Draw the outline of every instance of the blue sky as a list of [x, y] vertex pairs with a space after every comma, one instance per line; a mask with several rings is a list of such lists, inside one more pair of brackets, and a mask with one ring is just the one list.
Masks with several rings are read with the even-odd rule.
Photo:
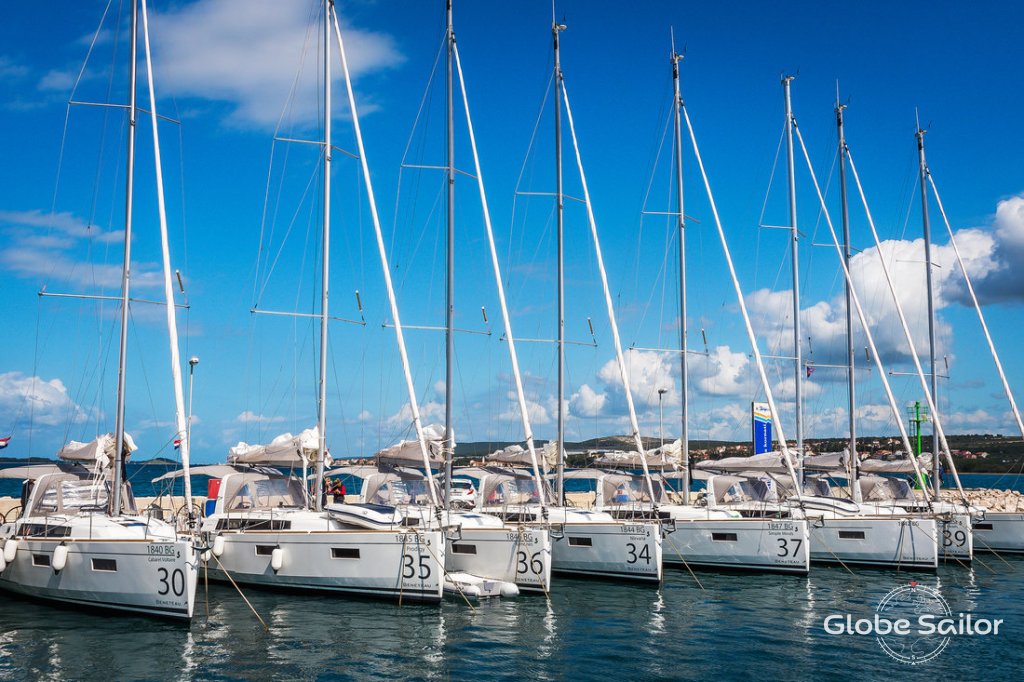
[[[781, 73], [795, 73], [794, 108], [838, 225], [833, 108], [838, 78], [847, 109], [847, 135], [918, 340], [924, 337], [920, 204], [916, 191], [914, 111], [920, 109], [931, 165], [1015, 389], [1023, 383], [1024, 362], [1012, 351], [1024, 287], [1014, 275], [1024, 258], [1024, 133], [1013, 123], [1022, 103], [1015, 55], [1023, 9], [1012, 4], [868, 3], [640, 3], [565, 1], [562, 61], [625, 345], [663, 348], [677, 341], [676, 245], [666, 220], [640, 212], [670, 210], [670, 137], [662, 141], [671, 99], [669, 28], [685, 51], [683, 90], [764, 352], [787, 355], [790, 324], [787, 235], [757, 225], [787, 222], [783, 158], [774, 161], [783, 123]], [[319, 184], [313, 147], [272, 141], [274, 137], [318, 138], [316, 2], [229, 2], [153, 2], [154, 69], [159, 111], [182, 124], [160, 123], [174, 263], [184, 274], [190, 311], [180, 314], [184, 355], [198, 355], [193, 439], [197, 461], [217, 461], [238, 440], [259, 441], [315, 423], [316, 331], [308, 321], [250, 315], [250, 307], [313, 312], [317, 293]], [[67, 439], [87, 439], [112, 429], [116, 372], [116, 310], [112, 304], [39, 298], [37, 291], [116, 294], [123, 218], [123, 116], [118, 110], [66, 106], [106, 4], [98, 2], [63, 5], [59, 13], [29, 2], [11, 8], [0, 32], [0, 134], [6, 163], [0, 165], [0, 308], [7, 330], [0, 359], [0, 431], [15, 436], [5, 455], [51, 455]], [[349, 2], [339, 4], [377, 197], [405, 324], [441, 325], [444, 311], [442, 176], [399, 166], [443, 164], [443, 79], [429, 77], [443, 34], [443, 2]], [[464, 1], [455, 3], [456, 29], [517, 337], [550, 338], [554, 332], [554, 244], [551, 199], [514, 195], [554, 189], [551, 99], [538, 120], [551, 69], [550, 5], [542, 1], [511, 5]], [[364, 304], [365, 327], [338, 323], [331, 328], [329, 440], [334, 455], [367, 454], [408, 434], [406, 401], [366, 204], [356, 162], [334, 155], [331, 313], [356, 318], [355, 290]], [[684, 162], [688, 250], [690, 345], [710, 353], [693, 359], [691, 438], [742, 438], [747, 434], [749, 401], [760, 396], [704, 193], [688, 148]], [[521, 438], [475, 184], [464, 176], [457, 182], [457, 322], [463, 329], [486, 330], [480, 309], [486, 309], [492, 335], [458, 334], [455, 394], [458, 440]], [[583, 209], [571, 201], [566, 214], [568, 336], [588, 342], [591, 317], [598, 345], [568, 351], [569, 438], [626, 432], [625, 407]], [[934, 203], [941, 346], [951, 369], [940, 390], [950, 431], [1014, 432]], [[805, 168], [797, 166], [806, 355], [820, 363], [834, 363], [842, 349], [840, 277], [825, 229]], [[133, 306], [127, 423], [146, 456], [171, 454], [173, 412], [161, 309]], [[852, 200], [856, 271], [883, 355], [897, 373], [910, 368], [860, 205]], [[140, 124], [134, 250], [138, 297], [156, 298], [159, 257], [149, 120]], [[658, 388], [664, 388], [665, 433], [679, 434], [678, 362], [670, 353], [628, 352], [643, 432], [658, 435]], [[75, 92], [75, 100], [124, 102], [125, 21], [114, 2]], [[541, 438], [554, 435], [555, 347], [544, 342], [520, 345], [535, 430]], [[407, 337], [416, 383], [428, 421], [443, 417], [443, 334], [410, 330]], [[837, 436], [845, 430], [845, 385], [839, 372], [821, 367], [807, 384], [807, 436]], [[862, 433], [894, 433], [875, 373], [861, 371], [859, 426]], [[776, 360], [769, 369], [786, 423], [792, 422], [792, 368]], [[337, 78], [334, 142], [355, 149]], [[457, 166], [473, 170], [462, 114], [456, 120]], [[892, 378], [898, 400], [921, 398], [912, 379]], [[566, 140], [566, 192], [582, 195]]]

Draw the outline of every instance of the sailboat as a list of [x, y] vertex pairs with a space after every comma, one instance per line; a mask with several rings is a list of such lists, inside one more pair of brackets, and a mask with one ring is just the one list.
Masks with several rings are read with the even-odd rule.
[[[326, 387], [328, 352], [328, 306], [331, 176], [331, 44], [336, 40], [345, 81], [350, 112], [379, 251], [394, 318], [399, 349], [410, 395], [414, 394], [353, 93], [346, 54], [333, 0], [326, 0], [323, 13], [324, 81], [323, 195], [319, 370], [318, 425], [294, 437], [288, 434], [267, 445], [238, 445], [229, 454], [229, 468], [219, 481], [210, 514], [203, 520], [202, 531], [211, 549], [207, 561], [211, 578], [249, 585], [350, 594], [410, 601], [440, 602], [445, 581], [445, 534], [436, 527], [404, 522], [396, 527], [372, 527], [353, 521], [344, 504], [325, 506], [324, 475], [330, 461], [326, 445]], [[312, 499], [306, 490], [306, 471], [315, 470]], [[276, 467], [302, 471], [302, 478], [284, 473]], [[418, 410], [413, 410], [418, 429]]]
[[[3, 473], [24, 478], [21, 516], [3, 527], [3, 550], [0, 556], [0, 589], [59, 604], [187, 620], [193, 615], [199, 558], [194, 537], [153, 516], [139, 513], [129, 483], [124, 479], [125, 465], [136, 444], [125, 429], [126, 366], [128, 339], [136, 122], [139, 109], [136, 102], [138, 37], [142, 32], [147, 72], [163, 258], [164, 289], [176, 409], [176, 424], [183, 466], [189, 467], [189, 431], [186, 427], [168, 243], [146, 0], [132, 0], [131, 9], [127, 159], [126, 164], [126, 202], [120, 304], [120, 338], [115, 429], [87, 443], [70, 442], [58, 452], [59, 463], [8, 470]], [[186, 502], [191, 509], [191, 490], [186, 486]]]
[[[678, 568], [695, 567], [805, 574], [809, 571], [809, 531], [807, 521], [787, 513], [766, 511], [760, 515], [707, 505], [690, 505], [688, 358], [686, 330], [687, 302], [686, 287], [685, 224], [683, 208], [682, 139], [682, 100], [678, 68], [682, 57], [673, 47], [671, 60], [673, 76], [674, 159], [676, 211], [673, 216], [679, 241], [680, 342], [679, 346], [682, 406], [682, 432], [678, 441], [653, 453], [629, 453], [617, 457], [606, 456], [593, 463], [602, 469], [577, 470], [569, 474], [574, 481], [587, 481], [595, 494], [595, 509], [607, 512], [620, 519], [659, 519], [666, 529], [663, 559], [666, 566]], [[667, 463], [666, 458], [679, 459], [679, 501], [670, 498], [664, 476], [631, 476], [606, 469], [633, 470]]]

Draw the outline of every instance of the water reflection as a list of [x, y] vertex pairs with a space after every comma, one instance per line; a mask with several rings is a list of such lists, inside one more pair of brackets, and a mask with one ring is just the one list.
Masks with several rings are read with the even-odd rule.
[[0, 600], [0, 679], [310, 679], [470, 679], [480, 682], [508, 678], [550, 680], [605, 679], [706, 679], [714, 674], [728, 680], [745, 671], [770, 678], [811, 679], [816, 671], [828, 671], [830, 679], [866, 679], [893, 675], [892, 663], [870, 637], [836, 637], [822, 631], [823, 618], [832, 612], [870, 618], [884, 593], [913, 579], [940, 590], [953, 610], [1005, 619], [1008, 637], [959, 639], [933, 665], [898, 669], [901, 679], [977, 677], [977, 666], [984, 665], [986, 680], [1011, 679], [1024, 657], [1014, 638], [1024, 624], [1024, 561], [1017, 559], [995, 572], [981, 568], [942, 567], [937, 574], [814, 568], [810, 577], [700, 574], [703, 591], [688, 573], [669, 570], [661, 589], [559, 578], [550, 595], [484, 602], [471, 609], [452, 599], [439, 606], [393, 604], [249, 590], [245, 593], [271, 628], [266, 632], [237, 593], [230, 587], [210, 585], [208, 619], [201, 593], [192, 627], [123, 616], [100, 616], [39, 605], [4, 595]]

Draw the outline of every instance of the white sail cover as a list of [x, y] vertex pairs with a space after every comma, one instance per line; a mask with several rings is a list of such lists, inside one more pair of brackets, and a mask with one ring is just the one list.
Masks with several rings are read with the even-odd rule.
[[755, 471], [775, 473], [789, 473], [781, 452], [776, 451], [747, 457], [729, 457], [716, 460], [706, 460], [699, 462], [695, 465], [698, 469], [709, 471], [728, 472], [742, 472]]
[[[399, 466], [423, 467], [423, 458], [419, 440], [403, 440], [396, 444], [377, 452], [374, 457], [379, 464], [389, 464]], [[430, 466], [435, 469], [444, 463], [443, 449], [445, 430], [442, 425], [433, 424], [423, 427], [422, 432], [427, 444]]]
[[[241, 464], [288, 467], [301, 467], [304, 461], [308, 463], [316, 463], [319, 446], [319, 432], [317, 427], [311, 427], [294, 436], [290, 433], [279, 435], [268, 444], [264, 445], [240, 442], [228, 451], [228, 464]], [[330, 466], [330, 457], [325, 455], [325, 466]]]
[[848, 462], [848, 453], [845, 449], [841, 452], [832, 452], [806, 456], [803, 463], [805, 470], [831, 472], [846, 471]]
[[541, 461], [540, 463], [544, 473], [553, 470], [557, 467], [558, 459], [558, 450], [557, 441], [552, 440], [547, 442], [540, 451]]
[[485, 459], [486, 464], [504, 464], [527, 465], [532, 466], [532, 461], [528, 450], [517, 444], [514, 444], [488, 455]]
[[[860, 465], [860, 471], [866, 473], [914, 474], [915, 470], [913, 463], [906, 457], [900, 459], [888, 461], [874, 458], [863, 460]], [[926, 472], [931, 470], [932, 458], [931, 454], [925, 454], [918, 458], [918, 463], [921, 470]]]
[[[616, 451], [604, 453], [595, 459], [593, 463], [594, 466], [622, 469], [634, 469], [643, 467], [643, 462], [639, 453], [635, 451], [628, 452]], [[673, 454], [670, 443], [665, 449], [659, 448], [648, 452], [645, 457], [648, 467], [653, 467], [673, 470], [677, 467], [679, 447]]]
[[[95, 463], [102, 467], [112, 466], [116, 458], [116, 439], [113, 433], [106, 433], [87, 443], [71, 441], [57, 452], [58, 458], [65, 461], [88, 463]], [[138, 449], [129, 433], [125, 432], [124, 437], [125, 460], [127, 460], [131, 453]]]

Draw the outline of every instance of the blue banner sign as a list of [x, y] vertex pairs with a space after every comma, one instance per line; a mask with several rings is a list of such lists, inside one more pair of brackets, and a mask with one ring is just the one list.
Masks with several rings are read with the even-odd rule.
[[772, 451], [772, 418], [770, 408], [768, 403], [752, 402], [752, 439], [755, 455]]

